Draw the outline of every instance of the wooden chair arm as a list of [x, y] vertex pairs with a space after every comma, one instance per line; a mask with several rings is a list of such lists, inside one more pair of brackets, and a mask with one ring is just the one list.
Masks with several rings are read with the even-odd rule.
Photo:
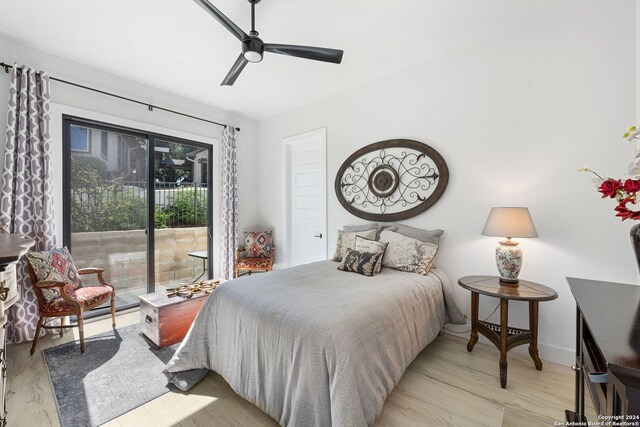
[[241, 257], [241, 253], [245, 251], [245, 248], [243, 246], [239, 246], [236, 251], [236, 262], [238, 262], [239, 261]]
[[95, 268], [91, 267], [89, 268], [82, 268], [77, 270], [77, 271], [79, 275], [94, 274], [103, 273], [104, 271], [104, 269], [100, 268]]
[[96, 268], [90, 267], [88, 268], [82, 268], [77, 270], [78, 274], [80, 275], [97, 274], [98, 276], [98, 280], [101, 285], [105, 285], [109, 286], [113, 288], [113, 286], [112, 286], [104, 280], [103, 275], [104, 269], [100, 268]]
[[35, 286], [39, 288], [62, 288], [66, 286], [67, 284], [63, 282], [49, 281], [39, 281], [35, 283]]
[[40, 281], [36, 282], [34, 286], [41, 289], [47, 289], [56, 288], [60, 295], [65, 301], [74, 305], [81, 305], [83, 304], [73, 296], [68, 293], [65, 286], [69, 285], [68, 283], [51, 281]]

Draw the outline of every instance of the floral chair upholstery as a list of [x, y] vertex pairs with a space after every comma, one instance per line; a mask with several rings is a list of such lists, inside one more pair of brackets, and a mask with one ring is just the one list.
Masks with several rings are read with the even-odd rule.
[[[84, 340], [83, 317], [84, 312], [99, 306], [110, 300], [112, 321], [112, 327], [115, 328], [115, 289], [109, 284], [105, 282], [102, 274], [104, 270], [99, 268], [86, 268], [77, 270], [66, 247], [41, 252], [31, 252], [26, 254], [29, 276], [38, 301], [39, 317], [34, 339], [30, 354], [34, 354], [39, 336], [42, 329], [60, 329], [60, 336], [63, 336], [64, 328], [79, 327], [80, 349], [84, 353]], [[80, 276], [90, 274], [97, 274], [100, 285], [83, 287]], [[60, 318], [61, 322], [60, 326], [44, 326], [47, 318]], [[65, 316], [75, 315], [77, 319], [77, 325], [64, 325]]]
[[239, 277], [241, 270], [247, 270], [249, 275], [254, 271], [272, 271], [275, 254], [275, 247], [273, 246], [272, 231], [261, 231], [259, 232], [245, 232], [245, 245], [237, 248], [236, 255], [235, 277]]

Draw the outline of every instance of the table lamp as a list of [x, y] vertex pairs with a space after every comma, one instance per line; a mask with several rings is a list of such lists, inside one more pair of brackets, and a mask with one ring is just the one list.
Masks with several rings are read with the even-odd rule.
[[518, 275], [520, 271], [522, 263], [522, 250], [517, 246], [518, 242], [511, 240], [513, 237], [522, 238], [532, 238], [539, 237], [527, 207], [493, 207], [490, 212], [481, 235], [499, 237], [506, 237], [506, 240], [500, 242], [496, 250], [496, 262], [498, 270], [500, 274], [500, 281], [503, 282], [517, 285], [518, 281]]

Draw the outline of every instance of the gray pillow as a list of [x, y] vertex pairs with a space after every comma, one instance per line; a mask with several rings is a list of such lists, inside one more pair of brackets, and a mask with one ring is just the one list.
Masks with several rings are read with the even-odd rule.
[[[394, 231], [405, 236], [425, 242], [431, 243], [439, 246], [439, 241], [445, 230], [437, 229], [433, 230], [429, 230], [421, 229], [401, 224], [389, 224], [384, 226], [383, 230], [384, 229], [388, 231]], [[388, 227], [397, 227], [396, 231], [391, 228], [385, 228]]]
[[348, 225], [343, 227], [343, 231], [355, 232], [372, 230], [373, 229], [378, 229], [374, 240], [379, 240], [380, 233], [384, 230], [391, 231], [397, 231], [398, 226], [392, 225], [386, 225], [382, 223], [367, 223], [369, 224], [355, 225]]
[[379, 224], [374, 222], [375, 223], [370, 223], [359, 225], [347, 225], [343, 226], [342, 230], [345, 231], [350, 232], [369, 231], [367, 230], [377, 229]]

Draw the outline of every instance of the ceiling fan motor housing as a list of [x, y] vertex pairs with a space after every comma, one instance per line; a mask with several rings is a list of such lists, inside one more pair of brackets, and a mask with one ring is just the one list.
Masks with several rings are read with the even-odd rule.
[[263, 57], [264, 49], [264, 43], [259, 37], [255, 36], [250, 36], [250, 37], [242, 41], [242, 50], [244, 58], [248, 61], [256, 63], [261, 61]]

